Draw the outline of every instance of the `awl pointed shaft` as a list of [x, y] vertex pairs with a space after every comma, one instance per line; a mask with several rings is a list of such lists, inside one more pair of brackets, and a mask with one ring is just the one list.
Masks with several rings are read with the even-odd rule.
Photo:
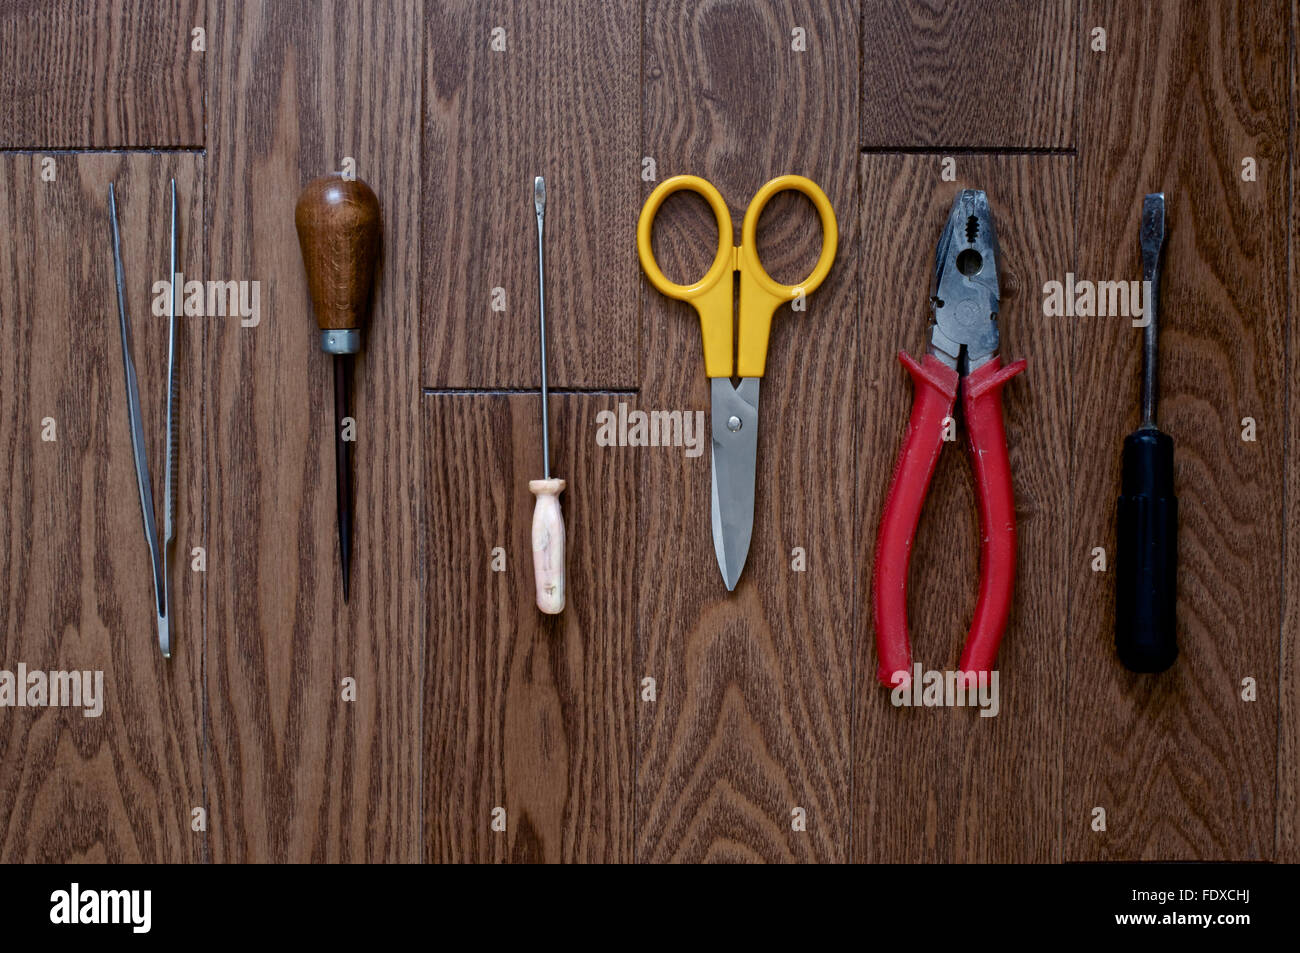
[[346, 603], [349, 599], [353, 517], [351, 442], [345, 439], [345, 428], [350, 415], [348, 408], [351, 385], [350, 356], [337, 353], [334, 357], [336, 486], [336, 502], [343, 598]]

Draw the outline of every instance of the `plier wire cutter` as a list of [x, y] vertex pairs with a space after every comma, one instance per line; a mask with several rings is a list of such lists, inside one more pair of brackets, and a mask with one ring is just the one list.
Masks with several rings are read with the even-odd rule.
[[911, 680], [912, 659], [907, 619], [907, 584], [911, 552], [921, 511], [943, 444], [953, 431], [952, 412], [960, 389], [981, 521], [981, 581], [973, 622], [958, 666], [966, 680], [991, 671], [1009, 614], [1015, 576], [1016, 538], [1014, 503], [1000, 392], [1008, 380], [1026, 368], [1024, 359], [1004, 367], [998, 353], [998, 242], [985, 192], [965, 189], [958, 194], [937, 247], [927, 351], [921, 364], [904, 351], [898, 356], [914, 382], [914, 401], [904, 443], [894, 473], [881, 521], [874, 562], [874, 617], [879, 664], [877, 678], [886, 686], [907, 685]]

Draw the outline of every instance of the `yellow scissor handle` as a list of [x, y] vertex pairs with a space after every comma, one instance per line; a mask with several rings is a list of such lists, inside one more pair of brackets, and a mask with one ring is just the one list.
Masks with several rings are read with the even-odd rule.
[[[731, 275], [735, 268], [730, 213], [719, 191], [705, 179], [692, 175], [677, 175], [664, 181], [653, 190], [642, 209], [638, 223], [637, 246], [642, 267], [651, 283], [666, 296], [690, 302], [698, 312], [701, 326], [706, 370], [708, 377], [731, 377], [732, 367], [733, 328]], [[672, 194], [683, 190], [696, 192], [706, 200], [712, 209], [718, 226], [718, 244], [716, 257], [706, 274], [692, 285], [681, 285], [670, 281], [659, 268], [654, 258], [651, 241], [653, 221], [663, 202]]]
[[[838, 239], [837, 222], [829, 199], [819, 186], [806, 177], [790, 174], [774, 178], [761, 187], [752, 200], [743, 219], [741, 244], [738, 249], [740, 288], [737, 377], [763, 377], [772, 318], [776, 308], [818, 288], [829, 272], [836, 254]], [[758, 257], [756, 234], [759, 219], [763, 209], [776, 193], [795, 190], [808, 197], [815, 206], [820, 219], [823, 236], [821, 253], [809, 276], [795, 285], [780, 285], [766, 272]]]
[[[742, 245], [733, 249], [730, 213], [718, 190], [709, 182], [695, 175], [677, 175], [661, 183], [646, 200], [638, 222], [637, 243], [640, 262], [652, 284], [664, 295], [691, 303], [699, 313], [707, 377], [730, 377], [735, 365], [741, 378], [763, 376], [772, 315], [777, 307], [817, 288], [826, 276], [834, 259], [838, 241], [837, 223], [828, 198], [816, 184], [801, 175], [785, 175], [769, 181], [755, 194], [742, 224]], [[823, 231], [823, 248], [811, 275], [800, 284], [787, 286], [776, 283], [760, 264], [756, 246], [756, 230], [761, 211], [777, 192], [795, 190], [809, 197], [817, 208]], [[654, 218], [666, 197], [681, 190], [696, 191], [710, 204], [718, 226], [717, 254], [707, 273], [694, 284], [680, 285], [667, 279], [653, 257], [651, 235]], [[733, 365], [732, 271], [740, 272], [739, 361]]]

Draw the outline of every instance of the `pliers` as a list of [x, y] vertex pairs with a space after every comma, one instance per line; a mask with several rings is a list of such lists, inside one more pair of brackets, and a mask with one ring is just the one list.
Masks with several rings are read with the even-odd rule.
[[898, 356], [914, 382], [914, 401], [905, 439], [882, 515], [874, 563], [874, 618], [879, 661], [877, 679], [890, 687], [910, 684], [912, 672], [906, 593], [911, 552], [920, 513], [946, 435], [951, 440], [952, 413], [960, 385], [966, 430], [978, 497], [982, 533], [980, 590], [972, 624], [959, 665], [964, 683], [992, 669], [1010, 610], [1015, 573], [1016, 543], [1014, 500], [1002, 413], [1001, 388], [1026, 367], [1024, 359], [1003, 367], [998, 352], [998, 244], [986, 193], [970, 189], [959, 192], [937, 247], [927, 351], [922, 364], [903, 351]]

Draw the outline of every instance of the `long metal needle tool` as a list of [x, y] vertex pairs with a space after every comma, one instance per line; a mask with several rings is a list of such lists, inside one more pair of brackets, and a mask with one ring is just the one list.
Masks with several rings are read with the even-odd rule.
[[544, 228], [546, 201], [545, 179], [537, 176], [534, 181], [534, 204], [537, 223], [538, 249], [539, 317], [543, 466], [543, 479], [529, 481], [529, 488], [536, 498], [532, 527], [532, 546], [534, 562], [536, 599], [538, 607], [545, 614], [558, 614], [565, 607], [565, 529], [558, 495], [567, 487], [563, 479], [552, 479], [550, 469], [544, 253]]
[[540, 386], [544, 471], [544, 480], [550, 480], [550, 462], [547, 363], [544, 250], [544, 230], [546, 199], [545, 181], [543, 177], [536, 177], [534, 185], [534, 201], [538, 234], [539, 318]]
[[116, 290], [120, 324], [130, 433], [145, 534], [149, 546], [155, 598], [156, 622], [160, 648], [165, 659], [171, 656], [171, 625], [169, 591], [169, 562], [175, 534], [175, 479], [178, 450], [176, 409], [177, 405], [176, 356], [177, 332], [176, 303], [178, 292], [174, 285], [177, 275], [177, 208], [174, 178], [170, 186], [170, 286], [167, 373], [164, 495], [164, 530], [161, 542], [158, 535], [144, 434], [138, 380], [132, 355], [132, 343], [126, 309], [124, 272], [114, 186], [110, 184], [108, 193], [111, 223]]

